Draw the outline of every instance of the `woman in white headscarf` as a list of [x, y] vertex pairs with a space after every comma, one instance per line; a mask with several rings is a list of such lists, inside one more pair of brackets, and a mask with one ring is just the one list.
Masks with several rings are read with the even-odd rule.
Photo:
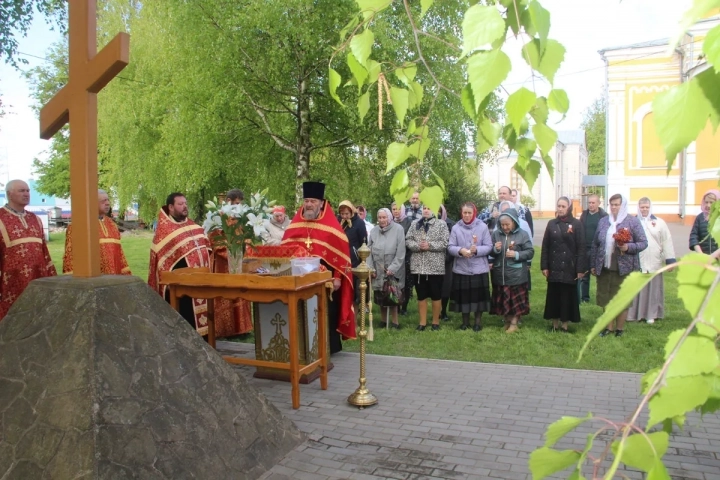
[[[597, 276], [597, 304], [604, 309], [618, 292], [621, 284], [625, 277], [634, 271], [640, 271], [640, 264], [639, 253], [647, 248], [648, 243], [643, 229], [638, 218], [627, 215], [627, 199], [619, 194], [614, 194], [609, 201], [609, 215], [600, 219], [594, 240], [591, 247], [590, 258], [591, 274]], [[627, 309], [616, 317], [600, 335], [604, 337], [612, 333], [617, 337], [623, 336], [624, 326], [628, 313]], [[621, 237], [625, 237], [625, 241], [620, 241], [615, 238], [616, 234]]]
[[[640, 253], [640, 264], [642, 273], [654, 273], [665, 265], [675, 263], [675, 254], [671, 234], [667, 225], [663, 220], [652, 214], [651, 199], [644, 197], [638, 201], [638, 213], [637, 217], [640, 221], [648, 241], [648, 247]], [[645, 320], [649, 324], [653, 324], [656, 319], [664, 318], [664, 283], [662, 273], [647, 284], [634, 300], [629, 310], [627, 321]]]

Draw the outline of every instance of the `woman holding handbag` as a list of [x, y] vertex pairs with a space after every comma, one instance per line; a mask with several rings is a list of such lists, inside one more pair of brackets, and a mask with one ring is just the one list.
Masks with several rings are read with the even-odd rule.
[[[381, 326], [385, 326], [389, 313], [391, 317], [391, 328], [399, 329], [398, 316], [398, 304], [402, 301], [397, 296], [397, 292], [401, 292], [405, 282], [405, 233], [403, 228], [400, 224], [393, 221], [393, 216], [389, 209], [383, 208], [378, 211], [377, 216], [378, 225], [374, 227], [370, 234], [368, 246], [371, 252], [367, 260], [369, 267], [375, 270], [371, 276], [374, 301], [380, 308], [382, 321]], [[388, 288], [383, 288], [386, 284], [394, 289], [395, 295], [388, 295]]]

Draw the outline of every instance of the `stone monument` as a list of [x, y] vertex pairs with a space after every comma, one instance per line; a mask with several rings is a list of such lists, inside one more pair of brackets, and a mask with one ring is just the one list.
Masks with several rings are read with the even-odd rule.
[[302, 433], [227, 363], [160, 297], [136, 277], [105, 276], [86, 279], [58, 277], [33, 281], [0, 324], [0, 479], [140, 478], [149, 479], [256, 479], [302, 441]]

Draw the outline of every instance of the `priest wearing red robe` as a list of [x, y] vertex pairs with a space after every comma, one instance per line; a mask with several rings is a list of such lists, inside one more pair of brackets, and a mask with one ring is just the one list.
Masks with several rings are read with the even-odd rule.
[[[118, 228], [114, 221], [108, 215], [110, 211], [110, 203], [108, 194], [103, 190], [98, 190], [98, 221], [100, 248], [100, 265], [102, 274], [111, 275], [130, 275], [131, 273], [129, 266], [121, 246], [120, 233]], [[63, 273], [68, 274], [73, 274], [73, 254], [72, 231], [72, 224], [67, 227], [65, 249], [63, 260]]]
[[353, 306], [354, 293], [349, 242], [334, 213], [330, 204], [324, 197], [325, 184], [318, 182], [304, 182], [303, 187], [303, 204], [298, 210], [283, 236], [282, 245], [300, 245], [305, 247], [312, 256], [320, 257], [323, 264], [333, 273], [333, 296], [328, 309], [329, 335], [331, 354], [342, 350], [342, 339], [356, 339], [355, 313]]
[[[168, 196], [165, 205], [160, 209], [157, 226], [151, 247], [148, 284], [169, 302], [169, 291], [166, 285], [160, 284], [160, 273], [186, 267], [194, 268], [203, 267], [210, 268], [210, 243], [204, 232], [203, 228], [188, 218], [188, 210], [186, 197], [181, 193], [173, 193]], [[180, 313], [200, 335], [207, 335], [208, 331], [207, 314], [207, 301], [203, 299], [193, 299], [184, 296], [180, 298]]]
[[25, 210], [30, 201], [30, 190], [28, 184], [21, 180], [11, 180], [6, 186], [7, 204], [0, 209], [0, 273], [2, 277], [0, 284], [0, 322], [4, 318], [12, 305], [23, 292], [30, 282], [34, 279], [56, 275], [56, 270], [51, 260], [45, 239], [43, 225], [38, 216]]

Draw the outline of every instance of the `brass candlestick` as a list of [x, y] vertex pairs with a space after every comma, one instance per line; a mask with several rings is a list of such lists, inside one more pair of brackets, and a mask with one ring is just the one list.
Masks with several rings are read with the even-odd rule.
[[353, 273], [360, 281], [360, 330], [358, 334], [360, 338], [360, 370], [359, 387], [348, 398], [349, 403], [360, 408], [360, 409], [377, 404], [378, 400], [366, 387], [365, 352], [367, 336], [366, 323], [366, 299], [367, 281], [373, 270], [368, 267], [366, 260], [370, 253], [370, 250], [365, 243], [358, 251], [358, 255], [362, 262], [357, 267], [352, 269]]

